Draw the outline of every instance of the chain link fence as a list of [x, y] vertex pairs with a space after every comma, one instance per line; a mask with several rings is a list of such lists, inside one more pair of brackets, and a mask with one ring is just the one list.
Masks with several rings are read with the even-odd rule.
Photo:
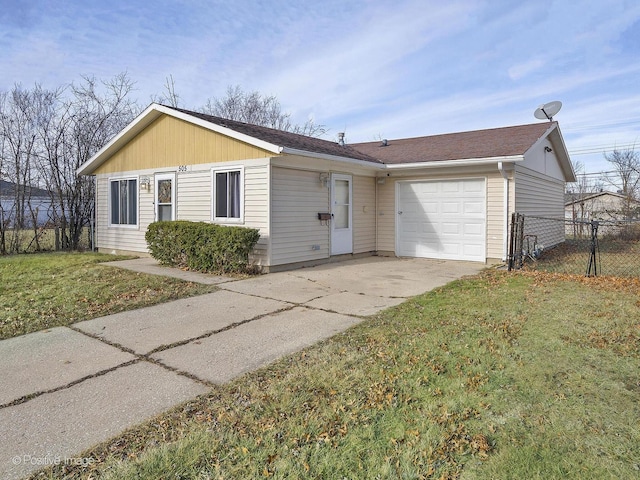
[[[19, 229], [17, 228], [8, 228], [0, 231], [0, 254], [14, 254], [44, 252], [67, 250], [69, 249], [68, 244], [65, 240], [63, 229], [48, 224], [40, 227]], [[85, 228], [82, 233], [78, 247], [80, 251], [93, 249], [93, 230], [90, 228]]]
[[514, 213], [511, 220], [509, 245], [508, 266], [509, 270], [524, 268], [553, 272], [591, 276], [604, 275], [623, 277], [640, 277], [640, 221], [588, 221], [531, 216]]

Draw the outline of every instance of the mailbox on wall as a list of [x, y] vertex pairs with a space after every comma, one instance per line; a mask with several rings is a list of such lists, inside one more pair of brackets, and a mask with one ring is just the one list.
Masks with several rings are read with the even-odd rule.
[[331, 214], [329, 213], [318, 213], [318, 219], [322, 221], [326, 221], [331, 220]]

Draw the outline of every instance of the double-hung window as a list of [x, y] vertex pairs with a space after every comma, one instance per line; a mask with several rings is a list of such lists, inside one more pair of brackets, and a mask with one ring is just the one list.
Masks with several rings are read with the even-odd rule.
[[243, 167], [236, 167], [224, 169], [214, 169], [212, 172], [213, 196], [213, 203], [212, 208], [214, 221], [239, 223], [243, 221], [243, 181], [244, 171]]
[[110, 225], [120, 225], [135, 226], [138, 222], [138, 200], [137, 193], [138, 191], [136, 178], [129, 178], [125, 179], [113, 179], [109, 180], [110, 186]]

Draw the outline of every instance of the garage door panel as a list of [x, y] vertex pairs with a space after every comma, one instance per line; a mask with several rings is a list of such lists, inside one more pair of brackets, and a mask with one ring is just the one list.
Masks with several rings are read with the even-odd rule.
[[485, 205], [484, 200], [480, 200], [476, 201], [465, 201], [463, 204], [463, 215], [476, 215], [480, 218], [484, 219], [484, 215]]
[[461, 213], [463, 205], [459, 201], [451, 202], [450, 201], [446, 202], [442, 201], [440, 205], [441, 205], [441, 209], [440, 213], [446, 215], [457, 214]]
[[444, 222], [440, 225], [442, 225], [441, 231], [442, 235], [460, 235], [461, 231], [462, 231], [462, 227], [463, 226], [458, 223]]
[[432, 182], [440, 185], [440, 192], [445, 193], [453, 193], [457, 194], [460, 193], [462, 187], [458, 181], [445, 181], [441, 182]]
[[439, 225], [429, 222], [421, 222], [419, 231], [422, 235], [421, 239], [422, 238], [428, 238], [432, 236], [437, 239], [440, 230]]
[[403, 213], [397, 216], [398, 228], [398, 255], [405, 256], [480, 261], [485, 261], [486, 241], [486, 185], [484, 179], [467, 180], [398, 182], [398, 211]]
[[463, 224], [463, 234], [466, 236], [484, 236], [485, 229], [484, 224], [480, 223], [473, 223], [467, 222]]
[[462, 183], [463, 187], [463, 191], [465, 195], [470, 194], [477, 194], [477, 196], [484, 197], [485, 195], [485, 188], [484, 181], [463, 181]]

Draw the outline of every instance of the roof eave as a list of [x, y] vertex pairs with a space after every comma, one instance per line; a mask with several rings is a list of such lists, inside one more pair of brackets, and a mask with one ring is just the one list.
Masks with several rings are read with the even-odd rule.
[[353, 158], [313, 152], [286, 147], [282, 147], [281, 153], [286, 154], [303, 156], [347, 163], [363, 166], [376, 169], [386, 169], [384, 164], [371, 161], [362, 160]]
[[505, 156], [478, 158], [449, 160], [429, 161], [392, 164], [386, 164], [386, 168], [390, 170], [428, 168], [451, 167], [459, 166], [461, 167], [482, 165], [495, 164], [499, 162], [519, 162], [524, 160], [524, 155], [513, 155], [511, 156]]

